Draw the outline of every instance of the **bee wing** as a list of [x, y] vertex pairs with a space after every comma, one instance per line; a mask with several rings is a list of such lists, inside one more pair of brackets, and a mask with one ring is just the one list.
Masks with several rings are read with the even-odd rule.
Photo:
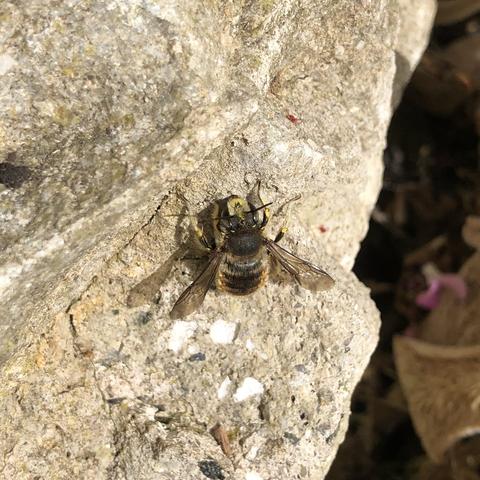
[[193, 282], [180, 296], [173, 307], [170, 313], [170, 318], [175, 319], [183, 317], [188, 315], [197, 309], [202, 303], [208, 290], [215, 279], [219, 267], [223, 257], [223, 252], [215, 251], [210, 257], [207, 265]]
[[335, 282], [331, 276], [326, 272], [318, 267], [300, 258], [281, 247], [272, 240], [267, 239], [265, 241], [267, 250], [272, 256], [275, 261], [279, 263], [282, 268], [291, 275], [303, 287], [312, 291], [317, 291], [326, 290], [332, 287]]

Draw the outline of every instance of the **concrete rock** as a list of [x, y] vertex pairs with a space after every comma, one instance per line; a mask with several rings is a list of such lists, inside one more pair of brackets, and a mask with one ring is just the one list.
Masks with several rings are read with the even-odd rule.
[[[5, 478], [171, 479], [228, 478], [236, 479], [323, 478], [342, 439], [348, 419], [350, 396], [376, 343], [378, 316], [365, 288], [349, 273], [381, 183], [381, 157], [389, 118], [396, 71], [395, 52], [409, 25], [394, 2], [257, 2], [241, 5], [237, 2], [136, 2], [117, 0], [109, 3], [5, 2], [0, 6], [4, 26], [0, 59], [0, 156], [1, 205], [0, 310], [3, 368], [0, 400], [4, 414], [0, 436], [0, 468]], [[333, 290], [315, 295], [289, 283], [273, 283], [248, 297], [238, 299], [211, 291], [199, 312], [173, 323], [167, 313], [181, 290], [191, 281], [196, 265], [175, 260], [188, 231], [187, 220], [175, 216], [184, 208], [176, 192], [185, 195], [196, 214], [216, 199], [232, 193], [245, 194], [259, 178], [263, 181], [265, 199], [278, 204], [300, 192], [304, 197], [292, 215], [288, 247], [325, 268], [337, 280]], [[208, 430], [219, 422], [229, 438], [231, 456], [225, 455]], [[425, 41], [430, 25], [425, 14], [412, 35]], [[412, 68], [423, 46], [419, 40], [417, 49], [406, 49]], [[282, 219], [273, 217], [269, 234], [273, 236]], [[156, 304], [151, 300], [163, 280]]]

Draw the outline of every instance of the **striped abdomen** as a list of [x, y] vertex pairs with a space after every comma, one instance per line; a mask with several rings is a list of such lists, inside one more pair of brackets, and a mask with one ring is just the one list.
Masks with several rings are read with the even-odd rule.
[[245, 295], [251, 293], [263, 285], [267, 279], [268, 271], [265, 264], [263, 250], [263, 246], [256, 255], [247, 257], [243, 256], [241, 257], [230, 254], [227, 254], [224, 261], [221, 266], [217, 278], [217, 288], [235, 295]]

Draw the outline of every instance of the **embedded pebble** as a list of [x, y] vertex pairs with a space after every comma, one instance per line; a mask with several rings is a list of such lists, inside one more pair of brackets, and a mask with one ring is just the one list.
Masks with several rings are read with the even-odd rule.
[[263, 384], [259, 382], [259, 381], [252, 377], [248, 377], [243, 380], [241, 385], [237, 389], [233, 396], [234, 400], [237, 402], [241, 402], [252, 396], [264, 393], [264, 388]]
[[217, 320], [211, 325], [209, 334], [211, 339], [214, 343], [221, 344], [228, 344], [232, 343], [235, 337], [236, 330], [237, 326], [236, 323], [224, 321], [225, 320]]

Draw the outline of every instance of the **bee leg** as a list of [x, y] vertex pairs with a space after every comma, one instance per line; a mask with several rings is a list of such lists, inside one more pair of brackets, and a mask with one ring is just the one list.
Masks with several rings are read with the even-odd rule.
[[280, 206], [276, 212], [277, 215], [285, 209], [285, 215], [288, 219], [288, 217], [290, 210], [291, 204], [301, 199], [302, 194], [299, 194], [294, 197], [291, 198], [286, 201]]
[[252, 189], [247, 196], [247, 201], [251, 203], [255, 208], [257, 208], [264, 204], [260, 194], [260, 189], [261, 183], [259, 179], [255, 184]]
[[[266, 203], [262, 200], [260, 192], [261, 182], [262, 181], [258, 180], [250, 192], [247, 197], [247, 201], [253, 205], [256, 208], [260, 207]], [[269, 208], [265, 207], [263, 210], [263, 214], [262, 221], [260, 225], [260, 229], [264, 229], [270, 219], [271, 213]]]
[[279, 231], [275, 237], [274, 242], [277, 243], [283, 238], [288, 230], [288, 224], [291, 204], [296, 201], [297, 201], [301, 198], [301, 194], [300, 194], [288, 200], [283, 204], [279, 208], [276, 213], [277, 214], [283, 210], [285, 210], [285, 219], [284, 224]]
[[282, 227], [277, 234], [274, 240], [275, 243], [278, 243], [284, 236], [288, 230], [288, 228], [286, 225]]
[[196, 237], [200, 243], [202, 247], [209, 251], [213, 250], [215, 248], [214, 247], [207, 238], [204, 233], [203, 228], [200, 227], [196, 221], [192, 221], [192, 224]]
[[196, 261], [205, 260], [205, 256], [194, 256], [187, 255], [180, 257], [180, 260], [184, 261], [185, 260], [189, 260]]
[[190, 219], [190, 225], [201, 248], [208, 251], [212, 251], [215, 247], [208, 239], [204, 233], [203, 228], [199, 226], [198, 221], [196, 216], [192, 214], [188, 201], [185, 196], [181, 192], [177, 192], [178, 197], [182, 200], [187, 211], [187, 215]]
[[271, 214], [270, 209], [267, 207], [266, 206], [263, 210], [263, 215], [262, 222], [260, 226], [260, 229], [264, 229], [268, 222], [270, 218]]

